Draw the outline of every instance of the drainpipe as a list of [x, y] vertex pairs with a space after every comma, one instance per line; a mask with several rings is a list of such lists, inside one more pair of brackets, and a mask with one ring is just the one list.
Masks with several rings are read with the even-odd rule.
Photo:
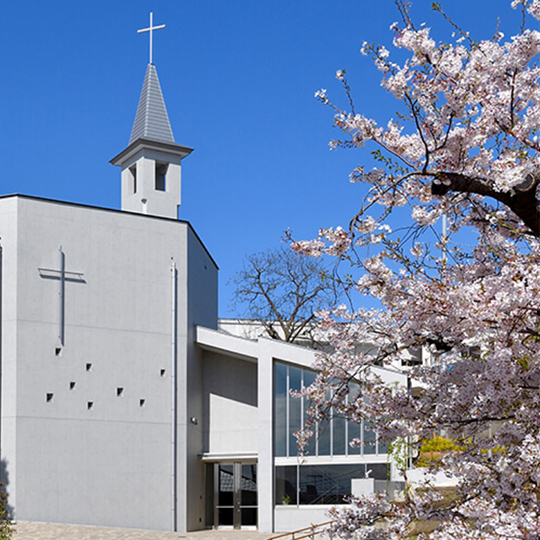
[[65, 255], [62, 249], [61, 245], [59, 249], [60, 259], [60, 290], [59, 299], [60, 303], [59, 310], [59, 338], [60, 346], [64, 348], [65, 342]]
[[171, 269], [172, 307], [171, 312], [171, 531], [177, 531], [177, 341], [177, 269], [174, 260], [172, 260]]

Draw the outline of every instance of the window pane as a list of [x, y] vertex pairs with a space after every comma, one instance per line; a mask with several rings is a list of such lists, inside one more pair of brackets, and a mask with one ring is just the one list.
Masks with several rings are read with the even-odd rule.
[[275, 362], [275, 389], [274, 412], [274, 443], [276, 456], [286, 456], [286, 410], [287, 388], [287, 365]]
[[233, 465], [219, 465], [219, 485], [218, 502], [218, 506], [233, 506], [234, 502], [234, 493], [233, 470]]
[[241, 482], [240, 486], [241, 490], [241, 505], [253, 506], [257, 505], [257, 464], [245, 465], [244, 463], [241, 467]]
[[241, 508], [241, 526], [257, 526], [257, 508]]
[[[306, 453], [309, 455], [315, 455], [316, 449], [316, 440], [315, 425], [310, 429], [315, 433], [309, 440], [305, 448]], [[308, 370], [303, 370], [304, 380], [304, 387], [309, 387], [314, 381], [317, 375], [313, 372]], [[304, 417], [303, 422], [305, 423], [309, 418], [307, 412], [312, 402], [304, 397]]]
[[369, 421], [364, 421], [364, 426], [363, 441], [364, 441], [363, 448], [363, 454], [375, 454], [376, 448], [376, 436], [375, 432], [371, 429], [371, 425]]
[[361, 445], [355, 446], [351, 446], [350, 444], [353, 439], [357, 439], [361, 440], [361, 423], [360, 425], [352, 421], [348, 421], [348, 455], [357, 455], [361, 453]]
[[323, 466], [307, 465], [301, 465], [299, 469], [300, 473], [300, 504], [340, 504], [344, 503], [344, 497], [351, 493], [351, 480], [354, 478], [365, 478], [365, 466], [361, 465], [327, 465]]
[[388, 462], [383, 464], [367, 464], [366, 467], [369, 478], [373, 478], [376, 480], [389, 480], [389, 466]]
[[[331, 455], [331, 422], [330, 418], [321, 420], [318, 424], [318, 456], [327, 456]], [[327, 390], [325, 393], [325, 397], [328, 402], [331, 398], [331, 391]]]
[[309, 386], [315, 381], [316, 377], [316, 373], [310, 370], [303, 370], [304, 376], [304, 386], [307, 387]]
[[329, 420], [325, 420], [318, 422], [318, 456], [330, 456], [330, 435], [331, 425]]
[[344, 455], [345, 453], [346, 438], [345, 429], [345, 419], [341, 417], [333, 417], [333, 455]]
[[387, 454], [388, 452], [388, 443], [378, 440], [378, 453], [381, 454]]
[[233, 524], [233, 508], [219, 508], [218, 511], [218, 524], [221, 526], [232, 526]]
[[356, 383], [349, 383], [349, 391], [348, 398], [351, 403], [359, 396], [360, 392], [360, 385]]
[[297, 466], [281, 466], [275, 468], [276, 486], [276, 498], [275, 505], [286, 504], [297, 504]]
[[[293, 434], [302, 427], [301, 420], [301, 399], [293, 397], [289, 395], [289, 456], [297, 455], [298, 451], [298, 445], [296, 437]], [[302, 373], [300, 369], [289, 365], [289, 390], [301, 390], [301, 377]]]
[[299, 368], [293, 366], [289, 366], [289, 382], [290, 390], [300, 390], [302, 386], [302, 370]]

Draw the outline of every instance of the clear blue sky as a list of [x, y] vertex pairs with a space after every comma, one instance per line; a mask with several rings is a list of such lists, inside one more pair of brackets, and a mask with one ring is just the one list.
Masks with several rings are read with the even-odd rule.
[[[155, 33], [155, 60], [176, 141], [196, 149], [183, 163], [183, 200], [180, 217], [190, 221], [220, 267], [220, 314], [227, 317], [230, 289], [226, 284], [247, 254], [278, 245], [285, 229], [291, 228], [296, 238], [312, 238], [320, 226], [346, 226], [362, 198], [361, 188], [348, 182], [349, 171], [367, 156], [357, 151], [328, 151], [328, 140], [339, 135], [332, 127], [332, 114], [314, 99], [314, 92], [323, 86], [338, 103], [345, 103], [335, 73], [338, 68], [348, 70], [358, 109], [386, 122], [399, 106], [379, 88], [379, 72], [358, 52], [364, 40], [391, 44], [389, 25], [399, 17], [392, 0], [77, 0], [3, 0], [0, 42], [3, 62], [0, 109], [1, 193], [19, 193], [113, 208], [120, 207], [120, 171], [108, 161], [127, 146], [148, 59], [148, 34], [139, 35], [135, 30], [148, 26], [150, 10], [154, 12], [154, 23], [168, 26]], [[510, 36], [519, 26], [520, 15], [509, 8], [510, 0], [447, 0], [444, 8], [478, 38], [491, 37], [501, 14], [503, 31]], [[432, 1], [416, 0], [413, 11], [417, 21], [450, 33], [439, 17], [428, 10]]]

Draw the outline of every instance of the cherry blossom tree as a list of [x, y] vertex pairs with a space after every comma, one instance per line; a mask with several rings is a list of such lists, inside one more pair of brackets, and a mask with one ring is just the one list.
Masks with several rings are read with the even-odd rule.
[[[454, 27], [453, 43], [438, 43], [428, 28], [414, 26], [406, 0], [395, 0], [403, 21], [392, 25], [394, 47], [409, 54], [404, 64], [395, 63], [386, 47], [365, 43], [363, 49], [382, 73], [382, 86], [400, 102], [400, 114], [383, 126], [356, 111], [344, 70], [336, 72], [351, 103], [348, 111], [333, 105], [324, 89], [317, 93], [318, 99], [335, 110], [335, 123], [343, 135], [331, 146], [370, 149], [378, 167], [368, 171], [358, 166], [350, 180], [366, 185], [366, 198], [347, 229], [323, 229], [316, 240], [295, 242], [294, 250], [317, 257], [326, 253], [350, 262], [356, 270], [346, 285], [378, 299], [381, 309], [349, 309], [342, 306], [321, 313], [321, 323], [332, 344], [332, 352], [319, 356], [317, 382], [303, 391], [312, 401], [312, 422], [323, 419], [331, 408], [351, 420], [370, 419], [382, 439], [393, 443], [407, 486], [403, 501], [390, 501], [380, 495], [351, 499], [351, 506], [335, 512], [334, 533], [365, 539], [401, 539], [416, 534], [418, 523], [431, 524], [430, 540], [476, 539], [540, 539], [540, 140], [540, 69], [536, 63], [540, 48], [540, 32], [526, 27], [540, 19], [540, 0], [514, 0], [510, 6], [523, 12], [523, 24], [509, 40], [496, 29], [493, 38], [481, 42], [463, 30], [436, 3], [432, 7]], [[424, 485], [410, 483], [408, 468], [422, 442], [436, 434], [453, 439], [460, 451], [446, 452], [431, 468], [456, 480], [456, 491], [448, 498], [431, 486], [428, 474]], [[398, 386], [385, 383], [372, 368], [375, 364], [406, 370], [411, 384]], [[406, 368], [410, 348], [420, 348], [428, 353], [431, 362]], [[369, 339], [378, 343], [378, 353], [361, 353], [354, 344]], [[469, 248], [453, 244], [450, 239], [464, 234], [475, 244]], [[438, 235], [434, 225], [445, 216], [449, 231]], [[403, 222], [408, 211], [410, 226], [392, 231], [394, 222]], [[351, 392], [360, 382], [362, 390], [357, 396]], [[300, 440], [311, 431], [309, 423]]]

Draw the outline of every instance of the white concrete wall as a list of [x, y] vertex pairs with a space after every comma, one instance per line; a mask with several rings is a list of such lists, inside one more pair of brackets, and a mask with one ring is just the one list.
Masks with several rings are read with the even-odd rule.
[[311, 526], [320, 524], [329, 521], [328, 510], [333, 507], [330, 505], [324, 505], [302, 506], [300, 507], [288, 505], [277, 505], [274, 510], [275, 518], [275, 533], [285, 532], [289, 532]]
[[[203, 379], [201, 351], [194, 345], [195, 333], [195, 326], [199, 324], [215, 329], [217, 325], [217, 308], [218, 304], [217, 289], [218, 270], [193, 231], [189, 229], [187, 237], [187, 271], [186, 294], [181, 296], [185, 297], [187, 302], [185, 310], [186, 316], [186, 368], [184, 381], [187, 387], [185, 408], [179, 407], [180, 413], [185, 410], [185, 416], [180, 421], [185, 423], [185, 444], [186, 454], [184, 462], [186, 470], [183, 498], [186, 504], [179, 504], [179, 509], [186, 509], [185, 524], [180, 530], [197, 530], [205, 527], [205, 469], [199, 455], [203, 452]], [[198, 423], [194, 424], [189, 420], [196, 417]]]
[[257, 453], [258, 446], [257, 407], [257, 364], [252, 362], [210, 352], [205, 352], [203, 357], [204, 401], [204, 426], [205, 442], [204, 451], [211, 454], [234, 454]]
[[9, 360], [17, 357], [17, 269], [16, 265], [17, 241], [17, 200], [13, 198], [4, 200], [0, 214], [0, 230], [11, 232], [1, 237], [0, 242], [2, 249], [2, 257], [0, 261], [0, 271], [2, 275], [0, 282], [0, 319], [1, 325], [0, 340], [0, 378], [1, 384], [0, 395], [1, 399], [0, 412], [0, 447], [1, 451], [0, 468], [0, 480], [9, 492], [9, 499], [8, 503], [11, 510], [15, 507], [17, 500], [17, 491], [14, 479], [17, 462], [16, 450], [17, 434], [16, 412], [17, 378], [16, 362]]
[[[172, 303], [171, 258], [178, 264], [178, 357], [180, 390], [178, 394], [179, 414], [179, 447], [186, 448], [186, 376], [190, 354], [187, 346], [193, 321], [187, 317], [188, 295], [208, 297], [201, 305], [211, 305], [217, 294], [217, 268], [203, 248], [188, 247], [198, 243], [188, 223], [26, 198], [0, 198], [0, 233], [3, 248], [4, 294], [2, 300], [2, 459], [7, 463], [8, 491], [16, 519], [170, 530], [172, 521], [171, 382], [171, 307]], [[59, 281], [40, 277], [38, 267], [59, 269], [58, 246], [63, 246], [67, 271], [82, 271], [85, 283], [67, 282], [65, 293], [65, 344], [59, 357], [54, 353], [58, 345]], [[196, 262], [207, 266], [207, 276], [191, 282], [186, 261], [189, 250], [197, 252]], [[185, 508], [186, 485], [186, 452], [179, 452], [179, 509]], [[178, 529], [186, 528], [186, 516], [179, 511]], [[203, 322], [209, 325], [217, 314], [215, 306]], [[53, 400], [46, 402], [46, 394], [53, 393]]]
[[[311, 507], [305, 512], [287, 514], [289, 521], [279, 524], [274, 509], [274, 455], [273, 432], [273, 398], [274, 360], [287, 361], [301, 366], [310, 367], [315, 359], [315, 351], [280, 341], [262, 338], [252, 341], [221, 332], [217, 332], [203, 327], [197, 327], [196, 341], [205, 351], [205, 357], [219, 359], [223, 357], [237, 358], [238, 365], [256, 363], [257, 408], [256, 415], [243, 430], [251, 429], [250, 426], [257, 426], [257, 479], [258, 501], [258, 527], [261, 532], [268, 532], [300, 528], [310, 517], [324, 515], [324, 509], [321, 513], [320, 507]], [[238, 390], [245, 388], [246, 383], [238, 381]], [[209, 372], [213, 369], [214, 364], [208, 362]], [[238, 437], [236, 442], [241, 444], [244, 439]], [[217, 371], [211, 375], [217, 379], [219, 374]], [[236, 451], [240, 453], [238, 443]], [[281, 525], [286, 529], [278, 529]]]
[[[123, 164], [121, 178], [122, 210], [146, 214], [173, 218], [177, 218], [177, 209], [181, 202], [181, 157], [170, 153], [147, 148], [143, 148]], [[166, 179], [165, 191], [155, 190], [155, 162], [169, 163]], [[134, 185], [130, 168], [136, 166], [137, 173], [136, 184], [136, 191], [134, 191]]]

